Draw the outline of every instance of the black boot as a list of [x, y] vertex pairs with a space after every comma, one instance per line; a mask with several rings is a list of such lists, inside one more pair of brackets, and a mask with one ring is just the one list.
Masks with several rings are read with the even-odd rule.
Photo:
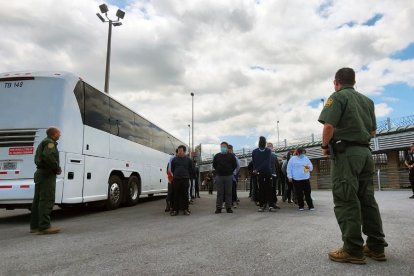
[[166, 201], [166, 207], [165, 212], [170, 212], [171, 211], [170, 202], [168, 201]]

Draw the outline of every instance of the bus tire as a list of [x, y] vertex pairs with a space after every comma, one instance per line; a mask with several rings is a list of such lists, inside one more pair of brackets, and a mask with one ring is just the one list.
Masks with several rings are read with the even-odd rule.
[[122, 200], [122, 185], [123, 185], [122, 181], [120, 177], [116, 175], [111, 175], [108, 181], [108, 197], [105, 203], [105, 209], [109, 210], [113, 210], [118, 208], [119, 207]]
[[140, 185], [138, 177], [134, 176], [130, 176], [127, 183], [126, 200], [126, 205], [129, 206], [133, 206], [137, 204], [139, 200], [140, 194]]

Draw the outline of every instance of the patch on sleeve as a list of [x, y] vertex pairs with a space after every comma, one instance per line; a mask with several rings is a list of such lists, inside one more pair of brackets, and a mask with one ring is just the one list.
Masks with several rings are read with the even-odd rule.
[[334, 99], [330, 98], [326, 101], [325, 106], [328, 107], [331, 105], [332, 105], [333, 101], [333, 100]]
[[52, 143], [48, 143], [48, 145], [47, 145], [49, 149], [52, 149], [56, 146]]

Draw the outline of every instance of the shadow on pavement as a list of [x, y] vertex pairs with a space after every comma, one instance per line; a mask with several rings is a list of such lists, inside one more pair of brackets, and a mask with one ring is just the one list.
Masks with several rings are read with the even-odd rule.
[[[63, 220], [68, 219], [79, 216], [84, 216], [92, 214], [99, 212], [110, 212], [103, 209], [103, 203], [96, 203], [92, 205], [76, 205], [68, 207], [60, 208], [56, 206], [52, 212], [52, 220]], [[23, 210], [15, 209], [17, 210], [13, 210], [5, 211], [6, 217], [0, 217], [0, 225], [15, 224], [27, 224], [30, 219], [31, 212], [22, 214]], [[145, 203], [150, 202], [161, 200], [167, 198], [164, 194], [150, 197], [146, 196], [141, 198], [136, 206], [126, 207], [128, 206], [122, 206], [119, 208], [133, 208], [140, 205]], [[19, 212], [15, 215], [9, 215], [8, 212]]]

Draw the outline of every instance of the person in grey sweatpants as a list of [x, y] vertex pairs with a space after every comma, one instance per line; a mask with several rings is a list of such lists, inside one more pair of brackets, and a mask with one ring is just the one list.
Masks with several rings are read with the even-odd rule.
[[228, 152], [228, 143], [223, 141], [220, 145], [220, 153], [215, 154], [213, 161], [213, 167], [216, 172], [216, 180], [215, 178], [217, 189], [216, 214], [221, 213], [221, 209], [223, 202], [224, 197], [226, 204], [226, 209], [227, 213], [233, 213], [232, 206], [232, 196], [233, 176], [233, 172], [237, 167], [237, 163], [236, 159], [234, 155]]

